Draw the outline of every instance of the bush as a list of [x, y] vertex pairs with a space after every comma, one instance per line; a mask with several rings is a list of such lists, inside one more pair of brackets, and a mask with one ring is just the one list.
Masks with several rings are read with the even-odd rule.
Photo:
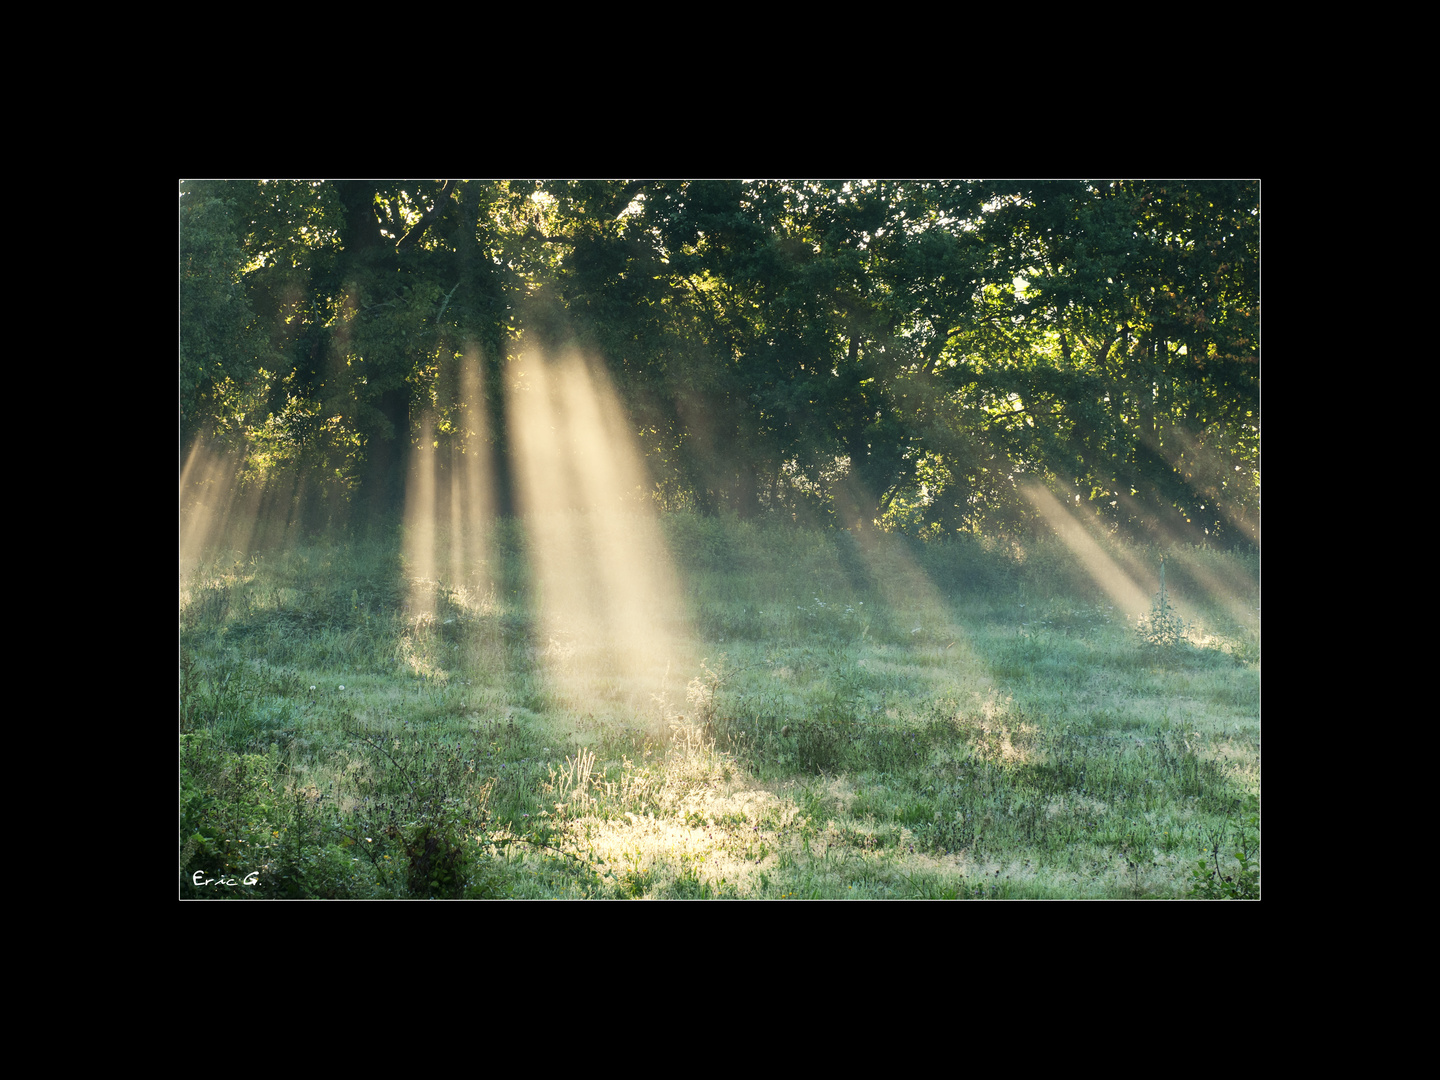
[[1233, 869], [1221, 866], [1222, 837], [1212, 835], [1206, 850], [1192, 871], [1192, 883], [1187, 895], [1193, 898], [1215, 900], [1259, 900], [1258, 836], [1259, 828], [1259, 815], [1252, 814], [1236, 828], [1234, 857], [1237, 865]]

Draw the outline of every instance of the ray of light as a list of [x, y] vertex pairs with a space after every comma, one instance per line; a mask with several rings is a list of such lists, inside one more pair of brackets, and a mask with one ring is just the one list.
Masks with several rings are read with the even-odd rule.
[[1255, 628], [1258, 620], [1258, 582], [1248, 576], [1239, 564], [1233, 560], [1217, 560], [1206, 558], [1203, 550], [1177, 545], [1167, 551], [1166, 562], [1183, 568], [1192, 580], [1207, 596], [1211, 602], [1223, 608], [1234, 622], [1241, 626]]
[[460, 391], [466, 406], [463, 416], [464, 436], [452, 451], [450, 475], [450, 509], [451, 539], [449, 551], [452, 581], [477, 585], [477, 594], [484, 595], [486, 585], [494, 583], [489, 571], [492, 555], [486, 540], [494, 515], [495, 503], [490, 464], [490, 438], [484, 405], [485, 391], [479, 350], [472, 346], [466, 349], [461, 362]]
[[239, 480], [243, 453], [215, 447], [202, 437], [193, 445], [180, 479], [180, 556], [182, 568], [191, 568], [225, 550], [242, 559], [276, 534], [283, 536], [291, 524], [289, 512], [295, 503], [297, 477], [284, 474], [244, 486]]
[[412, 450], [405, 492], [404, 529], [404, 550], [408, 591], [407, 600], [410, 617], [432, 616], [436, 609], [438, 583], [436, 579], [436, 453], [434, 445], [434, 414], [427, 410], [419, 422], [419, 445]]
[[936, 634], [953, 622], [947, 606], [934, 584], [907, 553], [903, 538], [881, 531], [873, 521], [866, 521], [858, 507], [874, 505], [874, 500], [858, 489], [855, 481], [848, 477], [837, 485], [835, 491], [837, 511], [850, 536], [862, 553], [871, 585], [881, 596], [891, 611], [920, 627], [933, 627]]
[[[1092, 579], [1111, 600], [1117, 609], [1133, 620], [1149, 616], [1153, 598], [1159, 587], [1159, 567], [1145, 564], [1140, 554], [1123, 547], [1115, 548], [1113, 555], [1104, 548], [1098, 527], [1062, 504], [1051, 492], [1036, 483], [1022, 486], [1022, 493], [1054, 533], [1069, 548]], [[1182, 565], [1202, 591], [1208, 593], [1207, 599], [1224, 607], [1231, 618], [1241, 626], [1255, 626], [1256, 619], [1253, 600], [1254, 584], [1246, 582], [1239, 570], [1223, 575], [1211, 570], [1207, 562], [1174, 538], [1167, 529], [1157, 533], [1167, 545], [1166, 562]], [[1168, 601], [1202, 640], [1212, 632], [1193, 605], [1181, 596], [1169, 594]]]
[[180, 557], [182, 570], [198, 563], [224, 533], [235, 498], [236, 461], [232, 456], [213, 453], [204, 438], [196, 440], [181, 471], [179, 488], [180, 502]]
[[[1215, 510], [1253, 544], [1259, 544], [1258, 522], [1252, 517], [1244, 499], [1233, 494], [1236, 489], [1228, 486], [1232, 480], [1237, 486], [1245, 483], [1243, 469], [1229, 465], [1225, 456], [1204, 443], [1183, 426], [1176, 425], [1169, 429], [1169, 438], [1174, 441], [1174, 448], [1156, 445], [1153, 439], [1145, 438], [1146, 445], [1159, 453], [1179, 472], [1217, 478], [1226, 477], [1226, 491], [1209, 485]], [[1226, 475], [1227, 465], [1231, 475]]]
[[437, 615], [442, 601], [485, 615], [499, 569], [493, 561], [489, 538], [494, 521], [493, 484], [479, 350], [472, 346], [448, 362], [454, 364], [443, 383], [459, 396], [450, 403], [451, 432], [442, 444], [438, 437], [436, 411], [428, 407], [417, 420], [417, 445], [412, 447], [406, 480], [404, 519], [404, 551], [408, 614], [422, 623]]
[[646, 494], [646, 476], [633, 438], [606, 375], [574, 353], [551, 360], [532, 352], [518, 362], [508, 397], [509, 421], [521, 507], [534, 558], [544, 630], [544, 659], [553, 683], [571, 709], [618, 707], [636, 713], [654, 709], [651, 698], [664, 693], [679, 701], [678, 689], [698, 667], [675, 572]]
[[858, 508], [876, 504], [851, 476], [835, 486], [837, 510], [861, 556], [868, 585], [882, 599], [882, 605], [898, 623], [898, 632], [909, 635], [914, 655], [932, 654], [938, 670], [974, 672], [978, 686], [992, 685], [986, 664], [975, 651], [969, 636], [930, 577], [911, 557], [904, 537], [879, 530], [874, 521], [866, 521]]
[[1066, 509], [1053, 494], [1039, 484], [1025, 484], [1021, 489], [1024, 496], [1058, 538], [1070, 549], [1090, 576], [1121, 612], [1131, 617], [1139, 617], [1149, 613], [1150, 597], [1137, 583], [1137, 578], [1124, 568], [1102, 548], [1083, 521]]
[[228, 447], [201, 436], [192, 446], [182, 469], [179, 484], [180, 538], [179, 551], [182, 573], [188, 573], [202, 563], [219, 557], [243, 559], [262, 550], [292, 545], [307, 527], [314, 527], [324, 517], [325, 501], [305, 468], [294, 465], [267, 468], [247, 459], [248, 450]]

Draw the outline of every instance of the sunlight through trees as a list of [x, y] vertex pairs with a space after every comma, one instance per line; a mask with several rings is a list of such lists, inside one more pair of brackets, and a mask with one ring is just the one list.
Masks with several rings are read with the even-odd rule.
[[[1049, 527], [1051, 519], [1028, 494], [1037, 484], [1100, 528], [1185, 542], [1256, 543], [1259, 531], [1259, 196], [1256, 182], [662, 181], [436, 181], [185, 181], [180, 194], [182, 508], [191, 538], [242, 518], [263, 535], [376, 523], [395, 513], [412, 522], [412, 559], [424, 578], [461, 567], [476, 521], [518, 509], [518, 447], [555, 455], [575, 431], [552, 435], [548, 449], [509, 428], [527, 384], [527, 355], [583, 353], [615, 410], [607, 423], [625, 434], [631, 481], [653, 505], [934, 537]], [[422, 522], [441, 522], [450, 541], [443, 557]], [[595, 447], [573, 447], [578, 460], [600, 461]]]

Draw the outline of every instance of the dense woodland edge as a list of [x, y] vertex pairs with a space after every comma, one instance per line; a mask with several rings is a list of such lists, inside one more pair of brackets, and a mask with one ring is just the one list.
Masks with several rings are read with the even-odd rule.
[[564, 388], [582, 382], [606, 419], [601, 442], [627, 443], [636, 463], [605, 496], [705, 514], [899, 532], [926, 539], [1053, 528], [1055, 506], [1122, 534], [1228, 547], [1259, 542], [1259, 183], [1252, 181], [205, 181], [182, 181], [179, 201], [181, 510], [223, 503], [308, 532], [396, 519], [424, 459], [439, 521], [460, 497], [494, 517], [584, 505], [597, 494], [577, 484], [526, 487], [519, 474], [577, 425]]

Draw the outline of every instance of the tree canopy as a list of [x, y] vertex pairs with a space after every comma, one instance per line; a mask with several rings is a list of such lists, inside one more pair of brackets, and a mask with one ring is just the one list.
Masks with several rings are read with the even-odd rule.
[[305, 513], [317, 521], [400, 506], [407, 458], [423, 438], [456, 454], [483, 454], [496, 482], [499, 512], [511, 511], [506, 402], [523, 351], [577, 349], [603, 368], [617, 389], [663, 504], [902, 530], [928, 536], [1023, 526], [1033, 516], [1022, 491], [1037, 483], [1123, 529], [1185, 530], [1226, 543], [1255, 540], [1258, 520], [1259, 182], [1249, 181], [420, 181], [184, 181], [180, 195], [180, 435], [183, 454], [198, 444], [225, 447], [242, 462], [241, 483], [259, 484], [280, 472], [307, 477]]

